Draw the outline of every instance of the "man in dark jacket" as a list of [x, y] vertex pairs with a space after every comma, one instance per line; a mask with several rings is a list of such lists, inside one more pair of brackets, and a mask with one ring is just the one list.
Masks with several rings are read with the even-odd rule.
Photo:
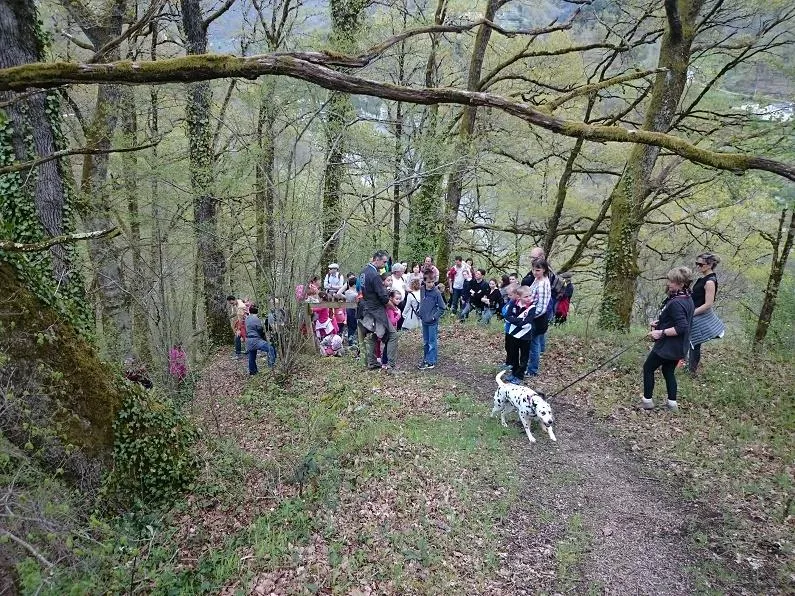
[[256, 304], [252, 304], [249, 308], [249, 314], [245, 320], [246, 342], [246, 347], [248, 354], [248, 367], [250, 375], [256, 375], [258, 371], [256, 360], [258, 350], [259, 351], [267, 352], [268, 366], [273, 369], [276, 359], [276, 355], [275, 348], [266, 339], [265, 331], [262, 322], [258, 316], [258, 308]]
[[[387, 262], [388, 254], [384, 251], [379, 250], [374, 254], [370, 263], [364, 267], [359, 277], [362, 298], [360, 302], [361, 310], [361, 316], [358, 320], [358, 325], [366, 339], [365, 344], [366, 365], [368, 369], [378, 369], [382, 368], [375, 358], [375, 342], [378, 337], [386, 342], [387, 349], [390, 350], [389, 345], [396, 346], [397, 341], [390, 341], [397, 332], [394, 326], [389, 322], [385, 308], [389, 300], [388, 292], [384, 286], [380, 271]], [[388, 353], [388, 361], [392, 361], [392, 355]]]
[[446, 309], [445, 301], [441, 293], [437, 288], [431, 274], [426, 274], [423, 288], [421, 288], [421, 296], [418, 315], [422, 322], [423, 340], [423, 360], [418, 369], [433, 369], [437, 361], [437, 343], [439, 319]]
[[479, 312], [482, 312], [483, 308], [482, 298], [488, 295], [489, 291], [488, 283], [485, 278], [486, 273], [484, 269], [478, 269], [474, 271], [474, 276], [470, 283], [468, 289], [468, 300], [461, 313], [459, 318], [459, 322], [463, 322], [468, 316], [470, 311], [474, 309]]

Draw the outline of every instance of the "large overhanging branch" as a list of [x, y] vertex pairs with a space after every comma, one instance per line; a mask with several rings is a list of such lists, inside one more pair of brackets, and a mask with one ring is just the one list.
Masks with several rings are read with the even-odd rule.
[[[51, 63], [35, 63], [0, 70], [0, 90], [22, 91], [28, 88], [46, 88], [66, 84], [90, 84], [101, 83], [138, 84], [190, 82], [232, 77], [255, 79], [264, 75], [286, 76], [306, 81], [330, 90], [422, 105], [442, 104], [446, 103], [495, 108], [517, 117], [528, 123], [565, 136], [599, 142], [638, 143], [662, 147], [693, 162], [738, 173], [753, 169], [768, 171], [795, 182], [795, 165], [759, 156], [719, 152], [700, 148], [678, 137], [664, 133], [628, 129], [616, 126], [591, 125], [553, 116], [546, 110], [490, 93], [473, 92], [450, 88], [411, 88], [368, 79], [337, 71], [320, 64], [323, 54], [318, 52], [312, 63], [288, 54], [270, 54], [248, 57], [213, 55], [188, 56], [153, 62], [120, 61], [105, 64]], [[337, 58], [327, 56], [327, 63], [333, 63]]]
[[51, 247], [58, 244], [67, 244], [87, 240], [91, 240], [108, 237], [109, 238], [115, 237], [121, 233], [118, 228], [114, 227], [108, 229], [90, 232], [60, 235], [43, 240], [39, 242], [31, 243], [22, 243], [5, 240], [0, 240], [0, 250], [7, 252], [20, 252], [24, 253], [41, 252], [47, 250]]

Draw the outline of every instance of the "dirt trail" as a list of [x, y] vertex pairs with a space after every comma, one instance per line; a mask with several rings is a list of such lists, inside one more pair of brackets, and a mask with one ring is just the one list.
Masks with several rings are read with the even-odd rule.
[[[499, 575], [513, 594], [566, 593], [679, 595], [694, 593], [693, 582], [687, 571], [695, 562], [688, 545], [687, 529], [689, 520], [695, 513], [638, 460], [617, 441], [606, 434], [585, 411], [561, 399], [554, 401], [557, 443], [552, 443], [542, 431], [534, 432], [538, 441], [533, 447], [527, 441], [520, 425], [516, 423], [516, 454], [522, 459], [520, 499], [509, 513], [501, 530], [505, 543]], [[484, 407], [489, 406], [495, 378], [443, 358], [436, 370], [441, 374], [466, 380], [467, 386], [483, 386]], [[542, 374], [534, 385], [543, 389], [551, 383]]]

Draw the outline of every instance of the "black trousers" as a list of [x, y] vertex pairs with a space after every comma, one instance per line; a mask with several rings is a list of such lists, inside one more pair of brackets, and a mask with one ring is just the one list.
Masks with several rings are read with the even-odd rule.
[[506, 333], [506, 349], [508, 357], [507, 362], [512, 367], [511, 371], [512, 375], [518, 379], [523, 379], [527, 368], [530, 352], [530, 342], [529, 337], [526, 339], [519, 339]]
[[652, 399], [655, 382], [655, 372], [657, 368], [661, 368], [666, 384], [668, 399], [674, 401], [677, 399], [677, 383], [675, 375], [675, 370], [678, 360], [671, 360], [662, 358], [651, 350], [643, 366], [644, 399]]

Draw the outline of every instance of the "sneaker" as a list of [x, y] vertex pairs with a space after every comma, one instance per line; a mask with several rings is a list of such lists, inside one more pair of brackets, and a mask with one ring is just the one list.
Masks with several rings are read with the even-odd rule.
[[678, 405], [676, 400], [672, 400], [668, 399], [667, 402], [667, 409], [672, 412], [678, 412]]
[[426, 362], [418, 368], [421, 370], [429, 370], [435, 368], [435, 366], [434, 364], [430, 364]]
[[512, 370], [511, 369], [513, 368], [512, 365], [508, 364], [504, 364], [499, 368], [506, 371]]
[[642, 398], [641, 403], [641, 407], [645, 410], [653, 410], [654, 408], [654, 403], [652, 399]]
[[522, 379], [520, 379], [512, 375], [510, 375], [504, 379], [507, 383], [516, 384], [522, 384]]
[[423, 359], [417, 366], [417, 369], [424, 369], [426, 365], [426, 363]]

